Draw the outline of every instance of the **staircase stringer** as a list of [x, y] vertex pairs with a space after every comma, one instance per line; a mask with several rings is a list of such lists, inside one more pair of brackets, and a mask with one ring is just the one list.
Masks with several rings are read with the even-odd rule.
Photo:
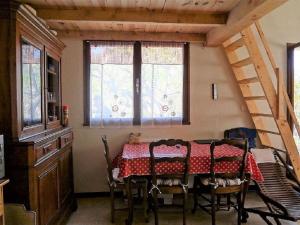
[[300, 179], [300, 159], [298, 150], [292, 132], [286, 119], [277, 118], [278, 113], [277, 110], [280, 107], [277, 107], [277, 97], [276, 92], [271, 79], [269, 72], [265, 63], [261, 55], [258, 45], [252, 32], [250, 26], [241, 32], [250, 56], [252, 59], [259, 79], [271, 108], [273, 116], [288, 154], [290, 158], [296, 174], [299, 181]]
[[[249, 55], [256, 71], [259, 82], [260, 83], [272, 113], [275, 122], [282, 140], [284, 144], [288, 154], [291, 160], [296, 175], [298, 180], [300, 181], [300, 159], [298, 150], [290, 127], [285, 117], [277, 116], [281, 113], [277, 112], [280, 108], [278, 99], [280, 94], [285, 94], [280, 92], [278, 96], [272, 82], [270, 74], [268, 70], [265, 62], [261, 54], [258, 44], [252, 31], [250, 27], [249, 27], [244, 30], [241, 33], [245, 46], [248, 51]], [[232, 62], [239, 62], [237, 55], [234, 51], [226, 51], [226, 48], [225, 48], [228, 58], [232, 66], [233, 66]], [[233, 67], [233, 71], [236, 77], [241, 77], [243, 71], [241, 65], [238, 69]], [[251, 117], [252, 119], [257, 128], [257, 122], [252, 115]], [[266, 138], [261, 134], [259, 132], [259, 136], [263, 142], [262, 138]], [[272, 146], [272, 142], [269, 140], [267, 141], [271, 144], [267, 146]], [[224, 43], [224, 47], [229, 46]], [[264, 136], [268, 136], [265, 132]]]

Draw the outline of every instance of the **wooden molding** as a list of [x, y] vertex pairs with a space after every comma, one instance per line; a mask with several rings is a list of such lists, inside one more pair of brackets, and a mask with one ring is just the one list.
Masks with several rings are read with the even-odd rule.
[[215, 13], [190, 13], [164, 12], [151, 11], [147, 10], [137, 11], [129, 10], [107, 9], [96, 8], [66, 9], [40, 8], [42, 9], [37, 9], [37, 15], [42, 18], [49, 21], [56, 21], [60, 22], [65, 21], [76, 21], [111, 22], [134, 23], [153, 23], [176, 24], [211, 25], [215, 25], [217, 26], [226, 24], [227, 18], [227, 14]]
[[58, 38], [78, 38], [84, 40], [111, 40], [134, 41], [159, 41], [182, 42], [197, 42], [204, 43], [206, 39], [205, 34], [185, 33], [178, 33], [156, 32], [128, 32], [106, 31], [77, 31], [73, 30], [69, 31], [65, 31], [61, 30], [62, 31], [58, 31]]
[[219, 27], [215, 28], [208, 32], [207, 37], [207, 46], [216, 46], [221, 44], [225, 41], [239, 32], [246, 27], [250, 26], [254, 22], [278, 7], [288, 0], [241, 0], [239, 4], [230, 12], [226, 25]]

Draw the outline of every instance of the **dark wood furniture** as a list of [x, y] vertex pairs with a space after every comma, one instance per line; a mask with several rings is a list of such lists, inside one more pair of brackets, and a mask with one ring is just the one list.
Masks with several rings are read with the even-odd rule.
[[[246, 178], [245, 169], [244, 171], [245, 165], [246, 157], [248, 150], [248, 144], [247, 139], [224, 139], [224, 140], [212, 142], [210, 146], [211, 157], [210, 166], [210, 176], [201, 178], [195, 180], [194, 188], [200, 186], [199, 190], [200, 192], [204, 190], [205, 186], [209, 188], [209, 192], [212, 198], [208, 199], [202, 195], [201, 196], [210, 203], [206, 205], [198, 205], [203, 209], [211, 214], [212, 220], [212, 225], [215, 225], [216, 208], [220, 203], [220, 196], [224, 195], [227, 196], [227, 207], [230, 207], [230, 194], [236, 194], [237, 198], [238, 224], [239, 225], [241, 224], [243, 205], [243, 193], [245, 189], [244, 185], [247, 181]], [[230, 156], [216, 157], [215, 152], [215, 147], [223, 145], [225, 144], [233, 145], [240, 148], [243, 152], [241, 156]], [[235, 173], [225, 173], [220, 174], [215, 172], [215, 168], [219, 163], [226, 162], [236, 162], [236, 160], [239, 164], [239, 170]], [[198, 195], [194, 195], [194, 207], [193, 211], [194, 213], [198, 204]], [[210, 210], [207, 209], [209, 206]]]
[[[280, 219], [285, 220], [296, 221], [300, 220], [300, 184], [297, 180], [295, 175], [293, 171], [283, 158], [278, 151], [274, 149], [275, 162], [269, 162], [257, 163], [264, 177], [264, 181], [259, 182], [255, 182], [257, 188], [257, 192], [266, 205], [266, 207], [256, 207], [244, 209], [248, 212], [253, 213], [260, 215], [263, 220], [269, 225], [273, 224], [270, 218], [274, 219], [277, 225], [281, 225]], [[287, 172], [295, 178], [293, 183], [287, 177]]]
[[[148, 200], [147, 181], [146, 179], [141, 178], [133, 180], [130, 180], [131, 185], [126, 185], [123, 180], [118, 178], [118, 174], [117, 173], [113, 174], [113, 170], [112, 163], [109, 151], [109, 148], [106, 136], [102, 136], [102, 140], [104, 147], [104, 154], [107, 164], [107, 178], [110, 191], [111, 203], [111, 222], [114, 223], [115, 219], [115, 211], [118, 210], [124, 210], [122, 209], [116, 209], [115, 206], [115, 191], [118, 190], [123, 190], [127, 191], [127, 194], [132, 192], [127, 190], [129, 188], [138, 190], [139, 194], [142, 190], [143, 196], [143, 206], [145, 221], [148, 222], [147, 203]], [[128, 203], [130, 202], [128, 199]], [[114, 168], [117, 169], [119, 168]]]
[[73, 136], [72, 129], [61, 126], [61, 73], [60, 64], [61, 56], [64, 45], [33, 12], [29, 7], [14, 1], [0, 1], [0, 8], [0, 112], [0, 131], [5, 137], [5, 153], [6, 175], [11, 181], [5, 188], [5, 202], [24, 204], [28, 210], [36, 211], [38, 225], [47, 225], [60, 224], [76, 206], [73, 194], [73, 181], [72, 148]]
[[[190, 142], [179, 140], [170, 139], [168, 140], [161, 140], [157, 142], [151, 142], [149, 148], [150, 152], [151, 172], [151, 178], [152, 186], [150, 191], [152, 195], [154, 204], [153, 208], [155, 217], [155, 225], [159, 225], [158, 216], [158, 199], [157, 197], [158, 193], [175, 194], [183, 194], [183, 224], [186, 225], [186, 210], [188, 194], [188, 187], [189, 165], [191, 149], [191, 145]], [[176, 156], [168, 156], [158, 157], [155, 153], [155, 148], [163, 145], [170, 146], [175, 146], [179, 148], [185, 147], [186, 149], [185, 154]], [[157, 173], [156, 169], [159, 164], [167, 164], [169, 163], [175, 163], [182, 167], [182, 173], [175, 173], [177, 174], [169, 173], [163, 174]]]

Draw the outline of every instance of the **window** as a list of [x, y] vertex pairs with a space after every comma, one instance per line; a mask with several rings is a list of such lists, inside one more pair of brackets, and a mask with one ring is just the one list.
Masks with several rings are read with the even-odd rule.
[[188, 44], [180, 43], [133, 42], [97, 41], [84, 41], [85, 68], [85, 84], [86, 88], [85, 105], [85, 125], [105, 126], [110, 125], [128, 125], [132, 124], [137, 125], [176, 124], [188, 124], [189, 120], [189, 109], [188, 86], [189, 81], [188, 70], [188, 64], [189, 48]]
[[[294, 108], [295, 113], [299, 121], [300, 117], [300, 43], [296, 43], [298, 44], [290, 44], [288, 45], [287, 54], [287, 86], [287, 90]], [[294, 138], [298, 147], [300, 147], [300, 139], [294, 124], [290, 116], [288, 116], [289, 123], [292, 128], [294, 136]]]

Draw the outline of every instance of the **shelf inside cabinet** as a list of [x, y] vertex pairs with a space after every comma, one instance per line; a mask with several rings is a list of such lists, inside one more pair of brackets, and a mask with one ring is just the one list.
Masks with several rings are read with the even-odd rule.
[[59, 61], [49, 55], [47, 55], [47, 62], [46, 60], [47, 66], [47, 87], [46, 87], [48, 92], [47, 95], [47, 117], [48, 121], [47, 122], [47, 126], [52, 128], [58, 126], [60, 123], [61, 117], [60, 88], [60, 68]]
[[47, 70], [48, 74], [55, 75], [57, 75], [57, 72], [53, 71], [49, 69]]

